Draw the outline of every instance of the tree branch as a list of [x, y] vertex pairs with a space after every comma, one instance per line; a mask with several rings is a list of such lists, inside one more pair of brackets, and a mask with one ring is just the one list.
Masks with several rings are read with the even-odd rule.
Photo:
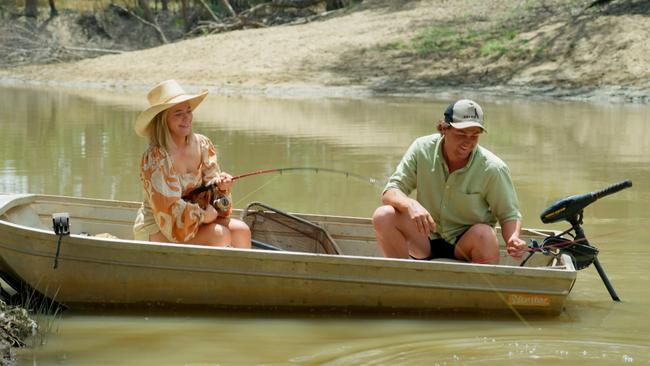
[[219, 23], [222, 22], [216, 15], [205, 1], [206, 0], [199, 0], [199, 1], [205, 9], [210, 15], [214, 21]]
[[163, 43], [168, 44], [169, 42], [159, 26], [142, 18], [129, 9], [120, 6], [116, 4], [113, 3], [109, 6], [112, 6], [126, 12], [144, 24], [153, 28], [158, 34], [160, 38]]
[[232, 17], [237, 17], [237, 15], [236, 13], [230, 4], [228, 0], [219, 0], [219, 2], [228, 12]]

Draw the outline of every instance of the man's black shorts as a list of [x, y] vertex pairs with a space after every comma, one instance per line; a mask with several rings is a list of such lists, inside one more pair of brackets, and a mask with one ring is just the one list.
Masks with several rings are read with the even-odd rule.
[[[455, 245], [452, 244], [441, 238], [435, 239], [429, 239], [431, 253], [428, 257], [424, 258], [417, 258], [410, 256], [412, 259], [419, 260], [430, 260], [438, 258], [456, 259], [454, 253], [455, 249]], [[456, 239], [456, 243], [459, 241], [466, 231], [459, 235]]]
[[421, 260], [430, 260], [438, 258], [443, 258], [456, 259], [454, 254], [455, 246], [449, 243], [440, 237], [436, 239], [429, 239], [431, 253], [428, 257], [422, 258], [416, 258], [411, 256], [412, 259]]

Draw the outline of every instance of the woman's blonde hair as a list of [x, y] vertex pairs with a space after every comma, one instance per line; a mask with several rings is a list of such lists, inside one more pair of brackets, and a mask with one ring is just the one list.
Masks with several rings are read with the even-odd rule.
[[[171, 137], [167, 123], [167, 117], [169, 109], [166, 109], [155, 116], [147, 128], [150, 145], [163, 148], [168, 151], [171, 149], [176, 147], [176, 145]], [[185, 137], [188, 146], [193, 141], [192, 137], [193, 133]]]

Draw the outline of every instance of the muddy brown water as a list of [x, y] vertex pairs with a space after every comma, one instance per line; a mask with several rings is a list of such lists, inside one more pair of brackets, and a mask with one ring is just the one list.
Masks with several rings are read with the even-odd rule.
[[[494, 99], [477, 99], [485, 108], [489, 133], [481, 137], [481, 144], [501, 156], [510, 166], [521, 202], [525, 226], [564, 229], [565, 224], [542, 225], [538, 213], [554, 200], [568, 195], [592, 191], [627, 178], [633, 180], [634, 187], [597, 201], [586, 209], [584, 230], [600, 251], [599, 258], [623, 302], [613, 303], [593, 266], [581, 271], [560, 317], [519, 319], [514, 316], [448, 315], [420, 317], [301, 314], [279, 314], [216, 312], [212, 313], [108, 312], [66, 312], [52, 322], [44, 344], [19, 352], [19, 364], [44, 365], [330, 365], [427, 364], [431, 365], [504, 364], [593, 365], [650, 364], [650, 291], [650, 247], [647, 236], [650, 223], [650, 106]], [[209, 96], [195, 114], [195, 130], [209, 136], [218, 146], [222, 168], [234, 175], [267, 168], [312, 166], [347, 171], [384, 182], [414, 137], [431, 133], [446, 104], [457, 96], [451, 92], [447, 100], [397, 98], [371, 99], [313, 99]], [[0, 87], [0, 192], [25, 192], [137, 201], [141, 199], [137, 164], [147, 143], [133, 133], [133, 122], [144, 101], [144, 92], [99, 92], [9, 87]], [[240, 180], [233, 191], [237, 208], [256, 200], [288, 211], [369, 217], [378, 204], [381, 189], [362, 180], [331, 173], [297, 172], [261, 175]]]

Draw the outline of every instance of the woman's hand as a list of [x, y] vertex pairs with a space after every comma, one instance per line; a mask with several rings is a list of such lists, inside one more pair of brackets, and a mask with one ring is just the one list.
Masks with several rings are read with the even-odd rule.
[[204, 210], [204, 213], [203, 224], [207, 224], [212, 222], [216, 220], [218, 217], [218, 213], [216, 209], [210, 204], [208, 204]]
[[227, 193], [225, 194], [229, 193], [232, 187], [233, 183], [232, 176], [229, 174], [224, 172], [220, 172], [222, 173], [219, 173], [219, 180], [217, 184], [217, 188], [222, 192]]

